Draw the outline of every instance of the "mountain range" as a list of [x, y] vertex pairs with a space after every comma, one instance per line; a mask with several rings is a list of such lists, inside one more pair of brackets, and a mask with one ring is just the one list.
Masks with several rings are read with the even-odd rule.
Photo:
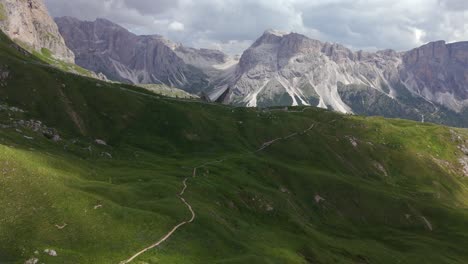
[[69, 62], [76, 61], [77, 65], [105, 76], [111, 80], [132, 84], [161, 84], [182, 89], [209, 101], [249, 107], [294, 106], [298, 105], [315, 106], [345, 113], [403, 118], [427, 122], [433, 122], [455, 126], [468, 126], [468, 42], [448, 43], [441, 41], [432, 42], [406, 52], [387, 50], [372, 52], [350, 50], [343, 45], [313, 40], [301, 34], [267, 30], [240, 56], [231, 56], [217, 50], [190, 48], [159, 35], [147, 35], [139, 36], [108, 20], [83, 21], [70, 17], [51, 19], [43, 3], [39, 0], [23, 1], [18, 6], [14, 0], [2, 0], [4, 12], [8, 14], [0, 23], [0, 27], [12, 38], [37, 50], [49, 50], [57, 57]]
[[0, 32], [0, 212], [0, 263], [51, 264], [179, 263], [186, 264], [222, 263], [243, 264], [374, 263], [391, 264], [398, 263], [463, 264], [468, 262], [468, 253], [461, 245], [468, 245], [468, 177], [468, 131], [434, 124], [346, 115], [311, 107], [264, 110], [164, 97], [131, 85], [108, 82], [69, 73], [43, 63], [41, 59], [21, 49]]
[[[67, 32], [79, 43], [73, 46], [57, 31], [40, 0], [0, 0], [0, 19], [3, 26], [17, 29], [0, 31], [0, 263], [95, 264], [171, 263], [186, 264], [226, 263], [233, 264], [309, 263], [378, 264], [464, 264], [468, 263], [468, 183], [468, 130], [419, 121], [426, 120], [463, 125], [463, 95], [464, 45], [436, 42], [410, 52], [383, 51], [374, 53], [354, 52], [340, 45], [319, 42], [298, 34], [269, 30], [239, 58], [227, 56], [218, 51], [188, 48], [157, 36], [137, 36], [106, 20], [84, 23], [71, 18], [61, 19], [63, 23], [82, 25]], [[343, 114], [318, 108], [313, 105], [349, 113], [384, 114], [419, 119], [415, 121]], [[96, 71], [105, 71], [115, 82], [90, 74], [72, 62], [75, 55], [79, 64], [91, 63]], [[177, 85], [202, 96], [204, 101], [170, 87]], [[25, 17], [41, 10], [42, 15], [18, 20], [18, 9]], [[137, 83], [157, 81], [167, 85]], [[14, 33], [29, 30], [25, 37]], [[262, 108], [269, 105], [288, 106]]]
[[404, 86], [411, 94], [447, 107], [455, 111], [459, 111], [468, 105], [468, 42], [448, 44], [442, 41], [434, 42], [408, 52], [396, 52], [392, 50], [379, 51], [374, 53], [360, 51], [354, 52], [339, 44], [323, 43], [295, 33], [283, 33], [275, 31], [266, 31], [242, 56], [239, 64], [226, 84], [216, 87], [220, 91], [214, 94], [226, 93], [222, 100], [226, 102], [241, 102], [251, 106], [259, 104], [276, 104], [267, 100], [286, 96], [289, 104], [296, 105], [317, 104], [321, 107], [329, 107], [343, 113], [352, 112], [352, 108], [341, 99], [340, 86], [358, 85], [371, 88], [391, 98], [396, 98], [400, 94], [398, 86]]
[[433, 42], [407, 52], [388, 50], [373, 52], [353, 51], [340, 44], [324, 43], [296, 33], [286, 33], [269, 29], [240, 56], [236, 58], [215, 50], [188, 48], [159, 36], [138, 36], [110, 21], [101, 19], [91, 22], [68, 17], [56, 18], [59, 29], [67, 44], [76, 55], [78, 65], [91, 70], [104, 73], [111, 79], [131, 83], [161, 83], [179, 87], [191, 93], [201, 94], [210, 101], [253, 107], [308, 105], [334, 110], [339, 112], [407, 118], [463, 126], [468, 125], [466, 114], [468, 110], [468, 42], [447, 44], [443, 41]]
[[216, 65], [223, 65], [229, 57], [220, 51], [211, 50], [187, 48], [158, 35], [144, 36], [138, 36], [116, 24], [104, 19], [98, 19], [94, 22], [82, 21], [69, 17], [62, 17], [55, 20], [59, 27], [61, 33], [64, 37], [68, 46], [72, 49], [76, 56], [76, 63], [81, 66], [90, 70], [103, 73], [110, 79], [117, 81], [135, 84], [143, 84], [162, 83], [170, 86], [182, 88], [187, 91], [194, 93], [200, 93], [204, 87], [208, 86], [210, 77], [219, 74]]

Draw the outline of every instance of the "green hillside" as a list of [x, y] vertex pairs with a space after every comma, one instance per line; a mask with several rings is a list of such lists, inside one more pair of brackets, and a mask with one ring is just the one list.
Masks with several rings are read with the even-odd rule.
[[[107, 83], [74, 75], [46, 66], [14, 45], [2, 35], [0, 48], [0, 263], [66, 263], [120, 263], [164, 237], [175, 225], [187, 221], [159, 246], [140, 255], [132, 263], [435, 263], [468, 263], [468, 167], [467, 157], [463, 152], [468, 146], [468, 131], [401, 120], [347, 116], [313, 108], [276, 109], [261, 111], [156, 96], [141, 88]], [[197, 216], [190, 224], [191, 212], [179, 197], [184, 198]], [[57, 257], [45, 253], [45, 249], [56, 251]]]
[[160, 95], [167, 97], [179, 98], [184, 99], [195, 99], [199, 97], [197, 96], [189, 93], [183, 90], [173, 87], [168, 86], [163, 84], [140, 84], [139, 87], [145, 88], [145, 89], [154, 93]]

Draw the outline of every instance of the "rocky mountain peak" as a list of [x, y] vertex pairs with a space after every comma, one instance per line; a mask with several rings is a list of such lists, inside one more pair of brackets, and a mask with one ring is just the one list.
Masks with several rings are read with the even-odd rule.
[[56, 24], [49, 14], [43, 0], [0, 0], [0, 10], [4, 13], [0, 15], [0, 28], [5, 34], [25, 48], [33, 51], [33, 50], [41, 52], [43, 48], [48, 50], [58, 59], [68, 62], [74, 63], [74, 53], [68, 49], [62, 37], [59, 32]]
[[404, 57], [405, 61], [411, 64], [416, 64], [421, 61], [425, 61], [434, 59], [442, 64], [449, 56], [449, 51], [445, 41], [437, 41], [435, 42], [431, 42], [407, 52]]
[[[129, 30], [123, 27], [118, 24], [111, 21], [105, 18], [96, 18], [94, 22], [93, 23], [98, 27], [106, 28], [108, 30], [117, 31], [121, 31], [130, 32]], [[78, 20], [76, 21], [79, 23], [82, 21]]]
[[296, 33], [292, 32], [283, 32], [278, 30], [274, 30], [270, 29], [271, 30], [266, 30], [254, 43], [251, 47], [254, 48], [263, 45], [273, 44], [274, 45], [293, 45], [302, 42], [310, 40], [309, 38], [301, 34]]
[[274, 29], [268, 29], [266, 30], [265, 30], [263, 35], [273, 35], [277, 36], [282, 37], [286, 35], [290, 34], [290, 32], [287, 32]]
[[[239, 60], [230, 57], [220, 51], [186, 47], [158, 35], [138, 36], [107, 20], [99, 19], [93, 22], [65, 18], [56, 20], [67, 43], [77, 55], [78, 64], [86, 68], [105, 73], [115, 80], [134, 83], [163, 83], [182, 88], [190, 92], [203, 93], [208, 100], [250, 106], [312, 105], [345, 113], [367, 113], [367, 107], [376, 107], [376, 113], [381, 114], [378, 104], [374, 104], [377, 99], [384, 105], [391, 105], [394, 116], [411, 111], [413, 116], [420, 119], [420, 112], [412, 108], [425, 104], [423, 111], [431, 111], [437, 104], [460, 114], [468, 103], [468, 42], [448, 44], [443, 41], [432, 42], [407, 52], [397, 52], [393, 50], [369, 51], [354, 51], [341, 44], [322, 42], [297, 33], [267, 30], [243, 53]], [[360, 106], [368, 103], [372, 106]]]
[[307, 43], [310, 39], [302, 35], [295, 33], [287, 33], [274, 30], [267, 30], [249, 47], [242, 55], [240, 59], [239, 65], [242, 71], [247, 71], [253, 67], [260, 64], [265, 66], [274, 70], [279, 66], [279, 61], [287, 60], [295, 54], [305, 50]]
[[287, 35], [287, 33], [279, 33], [279, 31], [271, 30], [266, 30], [252, 45], [251, 47], [257, 47], [262, 45], [271, 44], [276, 44], [280, 42], [283, 36]]
[[468, 80], [463, 76], [468, 76], [465, 70], [468, 64], [468, 43], [447, 44], [443, 41], [434, 42], [408, 52], [397, 52], [393, 50], [385, 50], [374, 52], [359, 51], [355, 52], [341, 44], [321, 42], [296, 33], [285, 33], [268, 30], [248, 49], [243, 54], [235, 72], [231, 72], [230, 77], [223, 76], [222, 82], [214, 88], [210, 98], [214, 100], [251, 106], [286, 105], [314, 105], [346, 113], [353, 111], [351, 106], [346, 104], [341, 98], [340, 89], [344, 87], [367, 87], [376, 94], [380, 94], [393, 100], [401, 93], [405, 93], [401, 87], [417, 97], [423, 97], [423, 100], [438, 103], [458, 112], [465, 106]]
[[407, 71], [404, 77], [411, 80], [411, 91], [418, 94], [422, 94], [425, 99], [439, 103], [457, 111], [461, 111], [464, 107], [468, 105], [468, 42], [463, 42], [448, 44], [444, 41], [435, 41], [404, 53], [403, 58]]
[[180, 43], [176, 43], [169, 39], [163, 36], [159, 35], [150, 35], [148, 36], [144, 36], [153, 40], [158, 41], [164, 44], [170, 48], [170, 49], [174, 50], [181, 46], [181, 44]]
[[137, 84], [163, 83], [170, 86], [181, 88], [197, 94], [208, 83], [207, 78], [219, 71], [213, 66], [225, 63], [228, 56], [221, 52], [205, 49], [198, 49], [188, 48], [159, 35], [137, 35], [120, 26], [106, 19], [97, 19], [93, 21], [83, 21], [66, 18], [56, 18], [59, 29], [67, 44], [75, 53], [77, 57], [77, 64], [85, 68], [98, 72], [102, 72], [112, 80]]
[[428, 43], [418, 48], [416, 48], [410, 51], [406, 52], [404, 57], [406, 62], [413, 64], [428, 62], [428, 60], [433, 60], [433, 63], [440, 64], [444, 64], [453, 59], [459, 63], [466, 63], [468, 58], [468, 42], [464, 42], [450, 43], [448, 44], [442, 40]]

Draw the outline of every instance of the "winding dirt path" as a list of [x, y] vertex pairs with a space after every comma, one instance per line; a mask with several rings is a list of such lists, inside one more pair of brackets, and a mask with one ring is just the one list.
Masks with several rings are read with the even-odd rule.
[[[179, 199], [186, 205], [191, 214], [191, 219], [187, 220], [181, 222], [175, 226], [157, 242], [143, 249], [132, 256], [128, 259], [124, 261], [120, 262], [120, 264], [126, 264], [131, 262], [144, 253], [159, 246], [172, 236], [178, 229], [185, 225], [192, 223], [196, 219], [196, 214], [191, 205], [185, 200], [183, 196], [188, 188], [187, 181], [189, 180], [189, 176], [182, 181], [183, 186], [181, 191], [178, 195]], [[276, 143], [280, 141], [286, 140], [296, 136], [302, 135], [310, 131], [314, 128], [315, 124], [314, 122], [311, 126], [303, 131], [293, 133], [285, 137], [279, 138], [274, 139], [263, 143], [260, 148], [254, 151], [250, 152], [254, 154], [262, 151]], [[193, 168], [192, 178], [196, 178], [198, 169], [212, 164], [221, 163], [227, 160], [227, 158], [223, 158], [218, 160], [210, 161]]]
[[[162, 238], [157, 242], [147, 247], [135, 254], [127, 260], [120, 262], [122, 264], [130, 263], [131, 262], [141, 255], [150, 250], [157, 247], [164, 242], [169, 238], [181, 227], [187, 224], [192, 223], [195, 219], [196, 215], [192, 207], [183, 197], [179, 196], [179, 198], [187, 207], [191, 213], [191, 217], [190, 220], [184, 221], [175, 226]], [[184, 192], [187, 186], [185, 185], [183, 190], [182, 193]]]

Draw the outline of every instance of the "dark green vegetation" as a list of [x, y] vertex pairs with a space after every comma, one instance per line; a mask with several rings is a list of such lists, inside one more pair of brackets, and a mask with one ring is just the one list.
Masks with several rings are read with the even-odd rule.
[[413, 95], [401, 84], [395, 86], [398, 100], [395, 100], [375, 89], [361, 85], [340, 85], [338, 90], [344, 102], [351, 107], [356, 114], [375, 116], [382, 116], [391, 118], [404, 117], [411, 120], [421, 121], [424, 115], [425, 122], [432, 122], [451, 126], [468, 127], [468, 107], [461, 112], [457, 113], [443, 106], [434, 104], [419, 97]]
[[[190, 213], [177, 197], [185, 177], [190, 176], [194, 166], [223, 157], [231, 159], [200, 169], [197, 178], [189, 180], [185, 197], [197, 213], [195, 222], [184, 227], [160, 247], [140, 257], [136, 263], [468, 263], [468, 223], [468, 181], [458, 160], [464, 156], [458, 148], [466, 142], [468, 131], [408, 121], [346, 116], [316, 109], [293, 113], [236, 108], [190, 101], [183, 102], [149, 95], [143, 89], [100, 82], [60, 71], [43, 65], [33, 56], [27, 56], [1, 35], [0, 50], [0, 70], [9, 74], [0, 74], [0, 97], [2, 101], [0, 137], [0, 263], [22, 263], [34, 257], [45, 263], [118, 263], [156, 241], [176, 224], [190, 217]], [[63, 140], [55, 142], [30, 128], [12, 125], [31, 118], [59, 131]], [[248, 153], [267, 141], [309, 128], [312, 123], [316, 125], [310, 132], [282, 141], [257, 154]], [[55, 249], [59, 256], [52, 257], [42, 253], [46, 249]], [[95, 139], [105, 140], [109, 146], [96, 145]], [[10, 106], [19, 107], [27, 112], [20, 112]]]

